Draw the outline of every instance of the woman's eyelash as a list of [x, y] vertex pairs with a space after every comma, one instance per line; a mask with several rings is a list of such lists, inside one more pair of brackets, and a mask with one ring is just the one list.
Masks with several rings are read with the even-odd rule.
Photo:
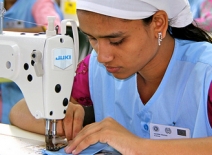
[[[117, 42], [110, 42], [111, 45], [117, 46], [121, 44], [122, 44], [124, 39], [121, 40]], [[86, 37], [89, 39], [87, 40], [93, 41], [97, 39], [91, 37]]]
[[111, 42], [110, 44], [117, 46], [121, 44], [122, 44], [123, 40], [123, 39], [117, 42]]
[[94, 38], [88, 37], [89, 40], [97, 40]]

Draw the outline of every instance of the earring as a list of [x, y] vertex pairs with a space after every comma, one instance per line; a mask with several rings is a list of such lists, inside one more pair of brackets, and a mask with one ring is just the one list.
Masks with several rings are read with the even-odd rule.
[[160, 33], [162, 32], [158, 33], [158, 45], [160, 46], [161, 45], [162, 37], [162, 33]]

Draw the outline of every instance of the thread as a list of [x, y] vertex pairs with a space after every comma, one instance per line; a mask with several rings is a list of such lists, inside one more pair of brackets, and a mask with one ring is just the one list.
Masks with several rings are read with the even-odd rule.
[[33, 24], [39, 26], [44, 26], [46, 25], [40, 24], [35, 23], [22, 20], [8, 17], [3, 16], [5, 17], [3, 18], [10, 19], [16, 21], [20, 21], [26, 23]]

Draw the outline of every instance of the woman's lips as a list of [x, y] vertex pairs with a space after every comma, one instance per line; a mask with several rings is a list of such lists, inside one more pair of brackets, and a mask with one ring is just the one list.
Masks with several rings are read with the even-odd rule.
[[111, 73], [115, 73], [119, 71], [120, 68], [118, 67], [112, 67], [106, 66], [107, 71]]

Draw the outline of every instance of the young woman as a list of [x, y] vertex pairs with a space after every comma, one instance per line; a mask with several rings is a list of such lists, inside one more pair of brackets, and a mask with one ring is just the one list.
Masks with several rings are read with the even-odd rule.
[[[84, 149], [97, 142], [106, 143], [118, 151], [122, 154], [146, 154], [159, 155], [170, 154], [174, 155], [185, 154], [211, 154], [212, 136], [212, 114], [211, 104], [212, 98], [211, 87], [212, 75], [212, 41], [209, 35], [192, 24], [193, 20], [188, 1], [184, 0], [177, 0], [173, 1], [167, 0], [156, 1], [134, 0], [106, 0], [102, 1], [96, 0], [77, 0], [77, 12], [81, 30], [87, 35], [94, 50], [90, 56], [88, 66], [88, 77], [89, 93], [94, 107], [95, 119], [95, 123], [85, 126], [81, 131], [84, 114], [84, 110], [80, 105], [71, 103], [79, 100], [73, 95], [67, 111], [66, 117], [58, 125], [58, 130], [60, 134], [65, 134], [70, 141], [68, 146], [64, 149], [67, 153], [78, 154]], [[25, 102], [23, 100], [16, 105], [11, 113], [11, 119], [14, 124], [24, 129], [32, 131], [39, 131], [26, 126], [31, 122], [24, 117], [30, 115]], [[42, 128], [42, 124], [37, 124], [37, 128]], [[77, 89], [73, 88], [72, 95]], [[30, 121], [35, 121], [31, 116]]]

